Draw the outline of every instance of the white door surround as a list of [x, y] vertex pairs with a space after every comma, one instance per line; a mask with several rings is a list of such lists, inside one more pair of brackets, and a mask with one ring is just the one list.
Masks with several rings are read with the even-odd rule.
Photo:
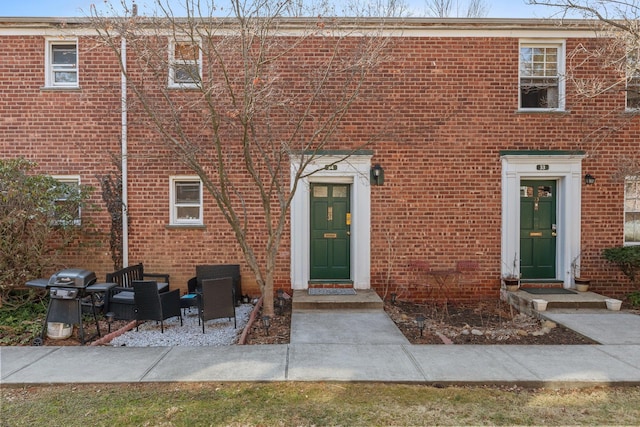
[[581, 165], [585, 153], [581, 151], [505, 151], [501, 153], [502, 171], [502, 195], [501, 274], [506, 275], [511, 269], [514, 259], [520, 259], [520, 183], [522, 179], [537, 180], [557, 180], [557, 240], [556, 279], [562, 281], [564, 289], [572, 287], [571, 263], [580, 253], [581, 223], [581, 195], [583, 179]]
[[[322, 155], [316, 154], [315, 159], [305, 167], [304, 173], [313, 173], [307, 177], [301, 179], [291, 204], [291, 285], [294, 290], [308, 289], [310, 273], [310, 183], [342, 183], [351, 185], [351, 211], [352, 215], [351, 234], [351, 279], [356, 289], [370, 289], [370, 230], [371, 226], [370, 175], [371, 162], [373, 151], [365, 150], [349, 155], [343, 152], [328, 152]], [[291, 183], [300, 167], [300, 158], [293, 155], [291, 159]], [[324, 168], [328, 165], [333, 167]]]

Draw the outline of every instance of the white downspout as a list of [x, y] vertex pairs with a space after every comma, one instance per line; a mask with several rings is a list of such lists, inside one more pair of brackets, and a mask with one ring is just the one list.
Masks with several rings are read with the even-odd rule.
[[122, 180], [122, 255], [123, 267], [127, 267], [129, 263], [128, 221], [128, 175], [127, 158], [128, 154], [127, 141], [127, 122], [128, 118], [127, 111], [127, 79], [126, 75], [127, 65], [127, 50], [126, 39], [123, 35], [121, 38], [121, 58], [123, 71], [121, 73], [121, 158]]

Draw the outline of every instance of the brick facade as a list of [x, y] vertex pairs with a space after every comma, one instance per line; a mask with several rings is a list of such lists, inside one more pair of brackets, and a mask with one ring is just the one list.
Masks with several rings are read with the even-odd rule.
[[[597, 177], [596, 185], [581, 187], [581, 268], [590, 275], [594, 291], [618, 297], [631, 289], [625, 278], [599, 255], [603, 248], [623, 244], [624, 185], [616, 174], [622, 159], [637, 159], [639, 119], [625, 114], [625, 91], [611, 92], [590, 100], [577, 96], [569, 81], [564, 112], [526, 112], [518, 110], [519, 44], [523, 39], [563, 40], [569, 53], [580, 44], [595, 44], [585, 30], [571, 32], [534, 21], [524, 22], [511, 31], [501, 31], [503, 22], [488, 19], [458, 29], [432, 21], [392, 39], [388, 59], [365, 84], [362, 95], [335, 136], [334, 149], [349, 148], [380, 131], [382, 139], [369, 147], [373, 152], [372, 163], [383, 165], [385, 176], [384, 186], [371, 186], [370, 286], [382, 294], [396, 292], [400, 298], [422, 301], [435, 297], [424, 282], [434, 280], [410, 265], [414, 261], [427, 262], [435, 270], [454, 270], [459, 261], [469, 261], [472, 268], [457, 275], [458, 285], [448, 296], [452, 299], [467, 301], [496, 297], [500, 288], [503, 204], [501, 151], [516, 150], [531, 152], [577, 151], [584, 153], [581, 169]], [[4, 158], [23, 156], [38, 163], [39, 171], [55, 175], [80, 175], [83, 183], [100, 188], [96, 176], [116, 170], [112, 160], [121, 150], [120, 74], [114, 55], [83, 28], [78, 40], [80, 89], [44, 89], [45, 35], [56, 31], [57, 25], [43, 23], [41, 31], [19, 22], [4, 23], [0, 37], [0, 150]], [[169, 176], [194, 174], [157, 143], [157, 136], [146, 128], [144, 116], [132, 108], [128, 118], [128, 165], [129, 263], [145, 262], [146, 270], [171, 273], [172, 286], [186, 288], [186, 280], [194, 274], [196, 264], [241, 263], [244, 291], [256, 295], [258, 290], [231, 231], [210, 196], [204, 195], [204, 227], [182, 228], [169, 226]], [[109, 219], [97, 190], [93, 202], [103, 210], [86, 214], [100, 232], [71, 254], [63, 263], [95, 270], [99, 278], [112, 269], [108, 245]], [[282, 242], [274, 288], [291, 289], [291, 236], [285, 235]], [[605, 73], [597, 64], [587, 63], [574, 70], [577, 77]], [[260, 221], [252, 219], [251, 239], [261, 239]], [[302, 46], [296, 60], [304, 62], [305, 54], [314, 51], [313, 45]], [[295, 84], [295, 72], [286, 75]]]

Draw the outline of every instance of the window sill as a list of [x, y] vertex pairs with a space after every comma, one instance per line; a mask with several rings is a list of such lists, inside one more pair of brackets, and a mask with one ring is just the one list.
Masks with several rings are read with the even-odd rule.
[[40, 91], [63, 92], [82, 92], [82, 89], [78, 86], [67, 87], [61, 86], [45, 86], [40, 88]]
[[171, 230], [176, 230], [181, 229], [179, 230], [188, 229], [202, 229], [202, 230], [206, 229], [206, 226], [201, 224], [170, 224], [165, 226], [166, 229]]
[[514, 112], [517, 114], [548, 114], [567, 115], [572, 114], [570, 110], [548, 109], [519, 109]]
[[196, 84], [169, 84], [168, 87], [169, 90], [188, 90], [192, 91], [195, 90], [199, 90], [199, 86]]

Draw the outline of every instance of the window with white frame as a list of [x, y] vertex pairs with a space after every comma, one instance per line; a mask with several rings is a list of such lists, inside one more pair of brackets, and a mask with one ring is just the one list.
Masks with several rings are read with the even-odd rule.
[[169, 44], [169, 87], [196, 87], [201, 80], [201, 51], [200, 46], [197, 42], [192, 40], [186, 41], [177, 41], [173, 40]]
[[625, 179], [625, 187], [624, 230], [624, 236], [625, 244], [640, 244], [640, 176], [630, 176]]
[[45, 60], [46, 62], [45, 87], [78, 87], [78, 47], [77, 40], [51, 39], [46, 42]]
[[54, 223], [61, 225], [81, 225], [81, 208], [79, 203], [80, 185], [80, 176], [52, 176], [61, 186], [58, 192], [61, 194], [55, 199]]
[[177, 176], [170, 179], [170, 198], [171, 200], [170, 225], [203, 225], [202, 183], [198, 177], [188, 176]]
[[522, 43], [520, 46], [519, 70], [520, 78], [519, 108], [523, 110], [564, 110], [564, 83], [561, 77], [564, 72], [564, 43]]

